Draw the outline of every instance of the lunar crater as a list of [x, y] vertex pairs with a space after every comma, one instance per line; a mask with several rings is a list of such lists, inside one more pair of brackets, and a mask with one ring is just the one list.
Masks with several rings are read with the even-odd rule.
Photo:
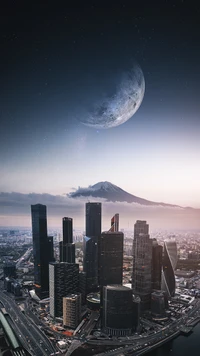
[[124, 73], [121, 80], [118, 85], [116, 85], [115, 89], [112, 95], [106, 96], [104, 93], [104, 97], [97, 102], [97, 101], [92, 104], [92, 108], [79, 118], [79, 121], [83, 124], [92, 127], [96, 129], [106, 129], [115, 127], [120, 125], [124, 123], [132, 117], [136, 112], [140, 106], [142, 102], [144, 96], [145, 88], [145, 82], [143, 73], [141, 69], [138, 65], [134, 65], [130, 71]]

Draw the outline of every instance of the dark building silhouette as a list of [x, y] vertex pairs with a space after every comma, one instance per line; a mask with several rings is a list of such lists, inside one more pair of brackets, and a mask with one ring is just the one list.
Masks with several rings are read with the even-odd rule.
[[148, 231], [149, 233], [149, 225], [145, 222], [147, 221], [143, 221], [137, 220], [134, 226], [133, 254], [133, 263], [132, 286], [134, 295], [139, 296], [141, 300], [141, 310], [143, 311], [150, 308], [151, 297], [152, 283], [152, 241], [149, 236]]
[[133, 323], [133, 299], [132, 295], [133, 293], [132, 289], [124, 286], [118, 285], [103, 286], [103, 328], [106, 333], [116, 336], [120, 336], [129, 335], [132, 333]]
[[58, 262], [54, 262], [49, 264], [49, 283], [50, 295], [49, 293], [50, 299], [50, 314], [53, 318], [57, 317], [61, 317], [63, 314], [63, 297], [67, 297], [70, 294], [74, 294], [78, 293], [79, 289], [79, 265], [70, 263], [63, 262], [59, 263]]
[[109, 231], [112, 232], [118, 232], [119, 230], [119, 214], [117, 213], [112, 217], [111, 222], [111, 227]]
[[109, 232], [103, 232], [99, 238], [98, 243], [98, 262], [99, 268], [98, 266], [99, 286], [105, 286], [111, 284], [122, 284], [123, 270], [123, 244], [124, 236], [122, 232], [113, 232], [107, 231]]
[[167, 297], [171, 297], [174, 296], [175, 292], [175, 276], [174, 272], [176, 267], [177, 261], [177, 248], [176, 241], [174, 240], [166, 240], [168, 241], [164, 241], [163, 260], [162, 278], [161, 289], [167, 293]]
[[73, 219], [68, 217], [64, 217], [62, 220], [63, 224], [63, 242], [64, 244], [73, 243]]
[[156, 318], [156, 317], [161, 318], [165, 316], [165, 292], [159, 291], [154, 291], [151, 295], [151, 310], [152, 316]]
[[49, 260], [50, 262], [54, 262], [55, 258], [54, 257], [54, 253], [53, 240], [53, 236], [48, 236], [47, 239], [48, 250]]
[[89, 294], [88, 293], [96, 290], [98, 285], [98, 238], [96, 237], [89, 237], [85, 236], [83, 240], [83, 252], [84, 256], [83, 263], [83, 270], [86, 274], [86, 294]]
[[84, 238], [83, 250], [84, 252], [83, 269], [86, 274], [86, 293], [92, 292], [96, 290], [98, 285], [98, 239], [101, 234], [101, 203], [90, 203], [89, 201], [86, 205], [86, 235]]
[[91, 293], [87, 295], [86, 299], [87, 307], [91, 310], [96, 310], [94, 311], [100, 310], [100, 293], [98, 292], [94, 293]]
[[81, 301], [82, 305], [85, 305], [86, 303], [86, 273], [81, 271], [80, 273], [79, 271], [79, 291], [81, 294]]
[[63, 242], [62, 240], [59, 244], [60, 254], [60, 262], [76, 263], [75, 262], [75, 245], [73, 242], [73, 222], [72, 218], [66, 217], [65, 216], [62, 220], [63, 224]]
[[88, 202], [87, 204], [86, 202], [86, 236], [89, 237], [99, 237], [101, 234], [101, 203], [92, 203]]
[[133, 331], [137, 331], [138, 327], [139, 327], [140, 317], [140, 303], [141, 301], [139, 296], [134, 296], [133, 294]]
[[49, 264], [53, 256], [53, 241], [52, 236], [48, 238], [47, 233], [47, 223], [46, 210], [46, 206], [41, 204], [37, 204], [35, 205], [31, 205], [32, 223], [33, 248], [34, 266], [34, 274], [35, 290], [37, 295], [41, 298], [48, 296], [49, 286]]
[[162, 264], [162, 250], [163, 250], [161, 245], [159, 245], [156, 239], [153, 239], [152, 242], [152, 289], [159, 290], [161, 290], [161, 282]]
[[76, 263], [75, 262], [75, 245], [74, 243], [64, 244], [62, 240], [59, 244], [60, 254], [60, 262]]
[[3, 268], [4, 280], [7, 277], [12, 278], [16, 278], [16, 264], [11, 262], [8, 262], [4, 264]]

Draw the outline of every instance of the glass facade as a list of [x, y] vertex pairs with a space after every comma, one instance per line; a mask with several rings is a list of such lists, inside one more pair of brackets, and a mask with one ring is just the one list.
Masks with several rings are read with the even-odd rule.
[[174, 296], [175, 292], [175, 276], [174, 272], [176, 267], [177, 261], [177, 246], [175, 240], [164, 241], [163, 259], [162, 280], [162, 282], [161, 289], [165, 291], [166, 292], [168, 297]]
[[38, 296], [42, 298], [48, 296], [49, 286], [49, 264], [52, 260], [53, 254], [53, 238], [47, 236], [47, 223], [46, 210], [46, 206], [41, 204], [37, 204], [35, 205], [31, 205], [32, 223], [33, 250], [34, 264], [34, 275], [35, 289]]
[[152, 241], [149, 236], [148, 231], [149, 233], [149, 225], [145, 222], [147, 221], [143, 221], [137, 220], [134, 226], [133, 254], [133, 266], [132, 283], [133, 293], [139, 296], [141, 300], [141, 310], [149, 309], [150, 307], [151, 296], [152, 282]]

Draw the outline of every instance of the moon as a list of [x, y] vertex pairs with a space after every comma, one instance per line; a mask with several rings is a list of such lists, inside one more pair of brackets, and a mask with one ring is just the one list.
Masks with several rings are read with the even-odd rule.
[[142, 70], [138, 64], [134, 64], [130, 70], [123, 73], [119, 82], [115, 87], [112, 94], [108, 95], [104, 94], [102, 98], [91, 104], [91, 109], [85, 112], [79, 119], [80, 122], [85, 125], [97, 129], [107, 129], [115, 127], [120, 125], [124, 123], [130, 119], [136, 112], [140, 106], [142, 102], [144, 96], [145, 88], [145, 83], [144, 76]]

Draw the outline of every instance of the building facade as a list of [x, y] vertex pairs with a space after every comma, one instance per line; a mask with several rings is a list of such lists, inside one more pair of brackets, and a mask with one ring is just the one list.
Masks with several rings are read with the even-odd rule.
[[114, 336], [120, 336], [131, 335], [133, 326], [133, 299], [132, 295], [133, 293], [132, 289], [124, 286], [118, 285], [103, 286], [103, 320], [102, 320], [104, 332]]
[[84, 236], [83, 243], [83, 255], [84, 253], [83, 262], [83, 270], [86, 274], [86, 294], [87, 294], [96, 290], [98, 286], [98, 238], [96, 237], [90, 237]]
[[80, 323], [81, 317], [81, 294], [71, 294], [66, 297], [63, 298], [63, 325], [75, 329], [78, 325]]
[[132, 286], [134, 295], [139, 296], [141, 300], [141, 310], [143, 311], [150, 308], [151, 297], [152, 281], [152, 241], [149, 236], [149, 225], [145, 222], [147, 221], [143, 221], [137, 220], [134, 226], [133, 254], [133, 265], [132, 282]]
[[168, 297], [170, 297], [174, 296], [175, 292], [175, 271], [178, 257], [177, 256], [177, 248], [176, 241], [174, 240], [166, 240], [168, 241], [164, 241], [163, 258], [162, 278], [161, 289], [166, 292]]
[[153, 317], [156, 317], [161, 318], [165, 316], [165, 297], [164, 292], [160, 291], [154, 291], [151, 295], [151, 312]]
[[87, 203], [86, 204], [86, 236], [89, 237], [99, 237], [101, 234], [101, 203], [96, 202], [94, 203], [89, 202]]
[[86, 235], [83, 242], [83, 251], [84, 255], [83, 262], [83, 270], [86, 274], [86, 294], [97, 290], [98, 284], [98, 239], [101, 234], [101, 203], [92, 203], [88, 202], [86, 205]]
[[41, 204], [37, 204], [35, 205], [31, 205], [32, 225], [33, 248], [34, 266], [34, 275], [35, 289], [36, 293], [40, 298], [44, 298], [48, 296], [49, 292], [49, 264], [53, 256], [53, 241], [52, 237], [48, 238], [47, 233], [47, 223], [46, 210], [46, 206]]
[[75, 262], [75, 245], [73, 242], [73, 219], [68, 217], [64, 217], [62, 220], [63, 230], [63, 241], [59, 242], [60, 256], [60, 262], [76, 263]]
[[156, 239], [153, 239], [152, 242], [152, 289], [157, 290], [161, 290], [161, 284], [162, 266], [162, 253], [163, 249], [161, 245], [159, 245]]
[[99, 238], [98, 243], [98, 268], [99, 286], [105, 286], [111, 284], [122, 284], [123, 270], [123, 248], [124, 234], [121, 232], [113, 232], [107, 231], [109, 232], [103, 232]]
[[118, 232], [119, 230], [119, 214], [117, 213], [112, 217], [111, 222], [111, 227], [109, 231], [112, 232]]
[[50, 314], [53, 318], [58, 317], [62, 317], [63, 313], [63, 298], [68, 296], [70, 294], [74, 294], [78, 293], [79, 289], [79, 265], [75, 264], [62, 262], [63, 263], [54, 262], [49, 264], [49, 278]]

